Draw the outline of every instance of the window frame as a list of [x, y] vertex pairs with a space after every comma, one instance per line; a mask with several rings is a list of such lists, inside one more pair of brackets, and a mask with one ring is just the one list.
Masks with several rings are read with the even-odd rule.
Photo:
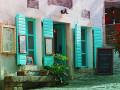
[[[27, 46], [27, 51], [26, 55], [29, 56], [29, 51], [33, 51], [34, 53], [33, 62], [34, 60], [34, 65], [36, 65], [36, 29], [35, 24], [36, 26], [35, 19], [30, 18], [26, 18], [26, 32]], [[33, 36], [34, 44], [34, 49], [29, 49], [28, 44], [28, 36]], [[33, 23], [33, 34], [28, 34], [28, 21], [32, 21]]]
[[[82, 55], [84, 55], [85, 54], [86, 57], [86, 66], [81, 65], [82, 68], [87, 68], [88, 67], [88, 60], [87, 60], [87, 27], [81, 27], [81, 34], [82, 34], [82, 29], [84, 29], [85, 30], [85, 40], [83, 40], [81, 39], [81, 60], [82, 60]], [[85, 42], [85, 53], [82, 53], [82, 42]], [[81, 38], [82, 38], [82, 37]]]

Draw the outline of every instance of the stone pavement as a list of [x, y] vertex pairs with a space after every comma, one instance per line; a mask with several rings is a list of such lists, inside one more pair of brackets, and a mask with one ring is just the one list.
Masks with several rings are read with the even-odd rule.
[[90, 75], [92, 76], [88, 75], [82, 76], [74, 80], [70, 80], [69, 82], [70, 84], [65, 86], [59, 87], [46, 87], [42, 88], [30, 89], [31, 90], [120, 90], [120, 74], [115, 74], [117, 75], [100, 75], [102, 76], [98, 75]]

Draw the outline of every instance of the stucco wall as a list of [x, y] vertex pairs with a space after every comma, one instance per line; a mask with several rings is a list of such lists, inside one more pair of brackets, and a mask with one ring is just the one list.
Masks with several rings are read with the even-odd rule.
[[[39, 11], [38, 9], [28, 8], [27, 7], [27, 0], [1, 0], [0, 7], [0, 13], [3, 13], [1, 14], [0, 15], [0, 22], [7, 21], [8, 21], [8, 20], [14, 24], [15, 22], [15, 18], [14, 18], [16, 14], [16, 13], [20, 13], [26, 15], [27, 17], [40, 18], [50, 18], [52, 16], [59, 17], [60, 13], [60, 11], [64, 9], [66, 7], [53, 5], [48, 5], [47, 0], [39, 0]], [[64, 17], [72, 18], [70, 19], [75, 22], [76, 22], [80, 19], [82, 19], [81, 16], [81, 10], [87, 9], [86, 10], [90, 11], [91, 20], [94, 24], [95, 27], [99, 27], [102, 28], [102, 18], [103, 12], [102, 12], [103, 10], [104, 0], [73, 0], [73, 5], [72, 9], [68, 9], [68, 13], [69, 13], [68, 15], [64, 15]], [[60, 17], [59, 19], [61, 19]]]
[[[87, 28], [87, 54], [88, 58], [87, 56], [88, 64], [88, 68], [93, 68], [93, 37], [92, 28]], [[89, 58], [89, 56], [90, 56], [90, 57]]]
[[[42, 67], [42, 31], [41, 22], [43, 18], [49, 18], [55, 20], [53, 21], [68, 23], [70, 24], [70, 29], [68, 29], [67, 33], [70, 33], [67, 38], [69, 40], [72, 40], [66, 45], [69, 45], [69, 43], [71, 43], [69, 47], [70, 51], [68, 55], [70, 56], [68, 57], [72, 60], [71, 65], [74, 61], [73, 54], [73, 49], [72, 35], [72, 31], [74, 27], [75, 24], [78, 23], [82, 25], [82, 26], [86, 26], [90, 28], [87, 28], [92, 30], [92, 27], [98, 27], [102, 28], [102, 20], [104, 0], [73, 0], [73, 5], [72, 9], [68, 9], [68, 13], [70, 13], [61, 17], [60, 15], [60, 11], [64, 9], [66, 7], [53, 5], [48, 5], [47, 0], [39, 0], [39, 9], [27, 8], [27, 0], [0, 0], [0, 21], [1, 23], [9, 21], [11, 24], [15, 24], [15, 17], [17, 13], [19, 13], [24, 15], [27, 17], [36, 19], [36, 42], [37, 40], [36, 49], [36, 57], [37, 59], [36, 64], [41, 67]], [[8, 74], [17, 72], [18, 66], [16, 66], [16, 59], [15, 55], [0, 55], [0, 64], [2, 71], [1, 70], [0, 72], [2, 72], [2, 77], [5, 73], [6, 72]], [[83, 10], [85, 9], [88, 11], [90, 11], [90, 16], [91, 16], [90, 20], [82, 18], [81, 15], [81, 10]], [[89, 59], [91, 63], [89, 63], [88, 67], [92, 68], [92, 63], [91, 61], [93, 60], [92, 45], [92, 38], [91, 40], [87, 42], [91, 44], [90, 45], [89, 47], [92, 49], [88, 50], [90, 56], [92, 56]], [[91, 37], [92, 35], [92, 33], [88, 31], [89, 37]], [[71, 68], [74, 67], [73, 65]], [[89, 39], [91, 38], [87, 38]]]

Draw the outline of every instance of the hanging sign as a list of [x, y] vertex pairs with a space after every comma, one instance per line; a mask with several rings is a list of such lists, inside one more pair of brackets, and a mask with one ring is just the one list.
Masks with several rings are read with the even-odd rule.
[[16, 54], [16, 31], [14, 26], [6, 25], [1, 25], [0, 27], [1, 29], [0, 33], [1, 31], [0, 35], [1, 39], [1, 53], [12, 54]]
[[19, 35], [19, 52], [22, 53], [27, 53], [26, 48], [26, 36], [24, 35]]
[[45, 37], [45, 54], [48, 55], [53, 55], [53, 38], [47, 37]]

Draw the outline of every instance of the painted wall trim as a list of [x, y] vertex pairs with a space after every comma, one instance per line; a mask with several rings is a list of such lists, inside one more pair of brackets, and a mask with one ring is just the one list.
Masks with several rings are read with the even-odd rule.
[[93, 27], [94, 25], [92, 21], [90, 20], [78, 20], [78, 24], [79, 24], [83, 27]]
[[51, 19], [55, 22], [65, 23], [69, 23], [67, 24], [71, 23], [72, 23], [72, 22], [71, 18], [65, 17], [61, 17], [60, 19], [60, 16], [51, 16], [50, 19]]

